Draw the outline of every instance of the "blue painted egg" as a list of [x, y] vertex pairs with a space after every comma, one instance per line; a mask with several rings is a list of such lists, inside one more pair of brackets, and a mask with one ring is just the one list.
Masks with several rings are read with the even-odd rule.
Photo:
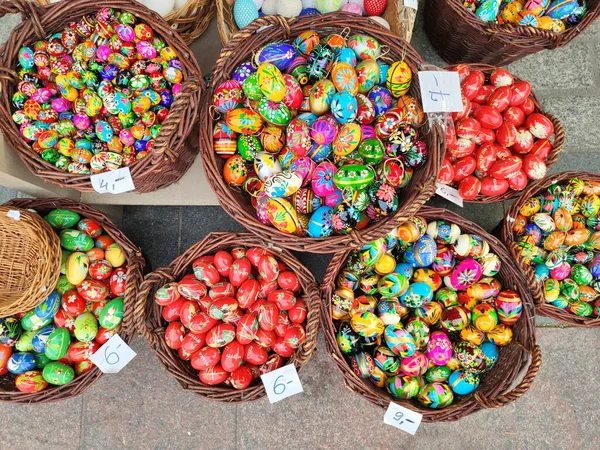
[[333, 227], [331, 219], [333, 212], [333, 208], [326, 206], [321, 206], [311, 215], [307, 229], [308, 235], [314, 238], [330, 237], [333, 232]]
[[550, 275], [550, 269], [544, 264], [536, 264], [535, 267], [534, 271], [536, 280], [536, 282], [542, 282], [546, 280]]
[[380, 61], [376, 61], [379, 67], [379, 83], [377, 84], [384, 84], [386, 83], [388, 71], [390, 66]]
[[238, 82], [242, 84], [249, 75], [256, 72], [256, 70], [253, 66], [251, 62], [244, 62], [237, 66], [232, 75], [232, 79]]
[[338, 122], [343, 123], [353, 122], [356, 117], [358, 109], [358, 104], [354, 95], [346, 90], [335, 94], [332, 99], [330, 107], [333, 115]]
[[313, 145], [307, 154], [308, 157], [316, 163], [319, 163], [325, 160], [332, 152], [332, 148], [331, 144], [325, 144], [321, 145], [315, 142], [314, 141]]
[[315, 8], [306, 8], [301, 11], [300, 16], [313, 15], [318, 15], [320, 14], [318, 10]]
[[437, 254], [437, 247], [435, 241], [430, 236], [426, 235], [413, 244], [412, 251], [410, 254], [411, 260], [406, 259], [409, 252], [405, 252], [405, 261], [416, 267], [426, 267], [431, 265], [434, 261]]
[[411, 308], [416, 308], [420, 307], [425, 304], [429, 303], [433, 297], [434, 292], [430, 285], [426, 283], [422, 282], [418, 282], [410, 285], [408, 289], [405, 293], [400, 296], [400, 301], [402, 305]]
[[452, 373], [448, 379], [448, 383], [454, 393], [461, 395], [467, 395], [471, 393], [479, 387], [479, 376], [471, 373], [462, 372], [457, 370]]
[[293, 45], [286, 43], [273, 43], [267, 45], [260, 50], [257, 56], [258, 61], [257, 66], [266, 62], [271, 63], [281, 70], [283, 70], [289, 67], [296, 55], [295, 49]]
[[392, 95], [388, 89], [379, 85], [375, 85], [371, 90], [368, 95], [368, 97], [371, 101], [375, 109], [376, 115], [380, 115], [390, 109], [392, 105]]
[[554, 0], [545, 12], [545, 15], [551, 18], [560, 20], [568, 18], [579, 5], [576, 0]]
[[490, 370], [497, 361], [499, 356], [498, 348], [497, 345], [491, 342], [485, 342], [479, 346], [484, 356], [486, 363], [486, 370]]
[[53, 317], [57, 313], [61, 306], [62, 298], [58, 291], [52, 291], [52, 293], [39, 305], [35, 309], [35, 315], [44, 321], [48, 319]]
[[28, 47], [22, 47], [19, 51], [18, 56], [18, 60], [20, 65], [26, 70], [34, 68], [34, 53], [32, 49]]
[[398, 273], [404, 276], [408, 279], [411, 279], [413, 275], [414, 271], [413, 266], [407, 263], [398, 263], [395, 268], [393, 272]]
[[256, 6], [253, 0], [236, 0], [234, 4], [233, 11], [234, 19], [238, 28], [241, 29], [247, 26], [253, 21], [259, 17], [258, 11]]
[[407, 278], [400, 274], [396, 273], [390, 273], [380, 278], [377, 286], [377, 290], [379, 294], [385, 297], [397, 297], [405, 293], [409, 286], [409, 282]]
[[7, 363], [7, 370], [12, 374], [16, 375], [35, 369], [37, 364], [37, 359], [34, 354], [26, 352], [18, 352], [12, 354]]
[[41, 353], [45, 351], [47, 341], [52, 331], [57, 327], [53, 325], [48, 325], [37, 332], [37, 334], [33, 337], [32, 342], [33, 350], [36, 352]]
[[356, 55], [353, 50], [347, 47], [342, 47], [336, 51], [337, 62], [345, 62], [353, 66], [357, 66], [357, 60]]
[[109, 123], [105, 121], [98, 121], [95, 126], [96, 135], [100, 141], [105, 142], [109, 142], [113, 139], [114, 134], [113, 130]]
[[532, 236], [535, 240], [535, 245], [537, 246], [541, 245], [543, 238], [543, 232], [541, 228], [537, 225], [534, 223], [528, 223], [525, 228], [525, 234], [528, 235]]
[[308, 124], [309, 127], [312, 127], [313, 123], [320, 117], [310, 112], [305, 112], [296, 116], [296, 119], [300, 119], [304, 121]]
[[600, 253], [598, 253], [594, 255], [594, 256], [588, 267], [591, 273], [594, 277], [600, 277]]

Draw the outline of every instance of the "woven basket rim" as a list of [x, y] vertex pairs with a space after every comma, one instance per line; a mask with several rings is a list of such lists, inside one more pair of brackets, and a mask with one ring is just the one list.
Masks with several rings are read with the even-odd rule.
[[[535, 108], [534, 112], [545, 115], [552, 123], [554, 127], [553, 147], [545, 161], [546, 165], [548, 169], [557, 162], [559, 156], [565, 144], [566, 134], [561, 122], [552, 114], [544, 110], [539, 100], [532, 89], [530, 96], [534, 102]], [[510, 200], [519, 196], [522, 191], [517, 191], [510, 189], [503, 194], [495, 196], [484, 196], [480, 194], [474, 199], [470, 200], [462, 200], [466, 203], [489, 204], [503, 201]], [[461, 63], [446, 66], [443, 70], [451, 70], [460, 65], [466, 65], [472, 70], [481, 70], [486, 76], [487, 81], [492, 71], [499, 68], [493, 65], [477, 63]], [[515, 82], [526, 81], [511, 72]], [[535, 184], [535, 180], [529, 180], [528, 186]]]
[[567, 171], [549, 175], [530, 186], [513, 202], [507, 211], [501, 227], [501, 237], [503, 242], [510, 251], [515, 261], [527, 279], [531, 287], [531, 291], [535, 301], [536, 313], [569, 325], [587, 328], [593, 328], [600, 327], [600, 318], [581, 317], [546, 303], [544, 297], [543, 284], [536, 281], [535, 274], [531, 266], [525, 263], [521, 256], [512, 231], [513, 220], [517, 217], [519, 211], [527, 199], [540, 194], [553, 184], [560, 183], [576, 178], [600, 182], [600, 174], [575, 171]]
[[[63, 208], [79, 213], [82, 217], [94, 219], [99, 222], [103, 228], [121, 247], [126, 257], [127, 263], [127, 285], [124, 297], [125, 301], [124, 317], [119, 334], [125, 342], [130, 343], [135, 334], [135, 327], [133, 310], [136, 294], [143, 277], [143, 270], [145, 262], [140, 249], [109, 219], [101, 212], [85, 204], [64, 198], [51, 198], [47, 199], [14, 199], [6, 203], [5, 206], [27, 209], [35, 209], [42, 213], [57, 208]], [[33, 403], [45, 403], [68, 399], [81, 394], [101, 377], [102, 373], [98, 367], [94, 367], [92, 370], [77, 377], [69, 384], [62, 386], [50, 386], [39, 393], [24, 393], [17, 390], [11, 382], [11, 386], [14, 390], [6, 390], [4, 386], [0, 386], [0, 401], [28, 404]], [[1, 378], [8, 377], [12, 380], [14, 376], [8, 374], [0, 377]]]
[[[425, 120], [423, 134], [428, 141], [429, 160], [423, 167], [416, 169], [413, 178], [407, 187], [400, 190], [400, 205], [395, 214], [380, 221], [371, 223], [363, 231], [354, 230], [348, 235], [335, 235], [328, 238], [318, 238], [300, 237], [284, 233], [259, 221], [254, 210], [249, 208], [249, 201], [245, 195], [243, 204], [233, 190], [224, 181], [221, 173], [225, 160], [217, 155], [213, 149], [212, 134], [214, 119], [211, 114], [211, 101], [205, 101], [202, 114], [206, 119], [200, 139], [203, 144], [200, 151], [207, 179], [224, 210], [252, 233], [263, 236], [278, 245], [291, 250], [319, 253], [332, 253], [348, 247], [358, 247], [375, 239], [377, 235], [390, 231], [416, 213], [419, 208], [435, 194], [435, 182], [444, 154], [444, 134], [439, 124]], [[224, 65], [238, 64], [250, 57], [245, 49], [250, 47], [257, 48], [265, 42], [280, 39], [286, 36], [292, 37], [307, 29], [319, 29], [323, 33], [338, 31], [347, 28], [356, 32], [370, 34], [389, 47], [397, 55], [390, 58], [399, 58], [403, 56], [415, 73], [425, 62], [410, 45], [369, 19], [361, 18], [349, 13], [328, 13], [317, 19], [296, 18], [286, 19], [280, 16], [265, 16], [256, 20], [237, 34], [222, 51], [212, 73], [212, 86], [207, 94], [209, 98], [217, 85], [229, 78], [229, 72], [224, 69]], [[418, 78], [414, 77], [412, 87], [408, 94], [420, 101]], [[263, 26], [267, 28], [255, 34]]]
[[[386, 408], [391, 401], [423, 414], [423, 421], [428, 422], [456, 421], [482, 409], [499, 407], [511, 403], [526, 393], [537, 375], [541, 364], [541, 350], [536, 343], [534, 304], [525, 280], [512, 260], [509, 253], [500, 241], [477, 225], [457, 214], [446, 209], [424, 206], [417, 215], [432, 220], [442, 219], [457, 223], [462, 231], [479, 235], [489, 242], [491, 251], [499, 256], [502, 262], [501, 273], [508, 272], [511, 277], [509, 288], [517, 290], [523, 300], [523, 313], [517, 324], [513, 326], [513, 341], [500, 352], [500, 358], [493, 370], [486, 374], [480, 387], [475, 393], [461, 398], [459, 402], [439, 410], [433, 410], [422, 406], [415, 402], [392, 397], [383, 389], [375, 387], [369, 380], [362, 379], [355, 375], [339, 350], [335, 336], [335, 330], [330, 309], [331, 295], [335, 288], [337, 277], [351, 251], [349, 250], [335, 254], [327, 269], [325, 279], [321, 286], [323, 305], [321, 311], [321, 324], [329, 354], [334, 360], [343, 377], [347, 387], [375, 405]], [[496, 386], [486, 386], [486, 380], [498, 375], [500, 366], [505, 370], [504, 376]], [[510, 349], [514, 358], [503, 363], [503, 355]], [[520, 377], [521, 381], [514, 388], [513, 385]]]
[[168, 116], [162, 124], [162, 130], [149, 154], [129, 165], [137, 192], [149, 192], [164, 187], [180, 178], [191, 164], [182, 169], [183, 173], [174, 175], [172, 167], [188, 145], [186, 141], [191, 138], [196, 139], [196, 133], [192, 131], [198, 116], [201, 96], [206, 89], [200, 68], [190, 49], [163, 18], [135, 0], [107, 0], [100, 6], [92, 0], [77, 0], [63, 1], [42, 6], [35, 0], [15, 0], [0, 5], [0, 18], [6, 14], [22, 12], [23, 20], [10, 34], [8, 40], [0, 49], [0, 87], [3, 92], [0, 96], [0, 113], [3, 118], [0, 123], [4, 137], [30, 171], [48, 182], [86, 192], [93, 190], [89, 175], [74, 174], [60, 171], [35, 153], [21, 135], [18, 127], [12, 120], [12, 106], [8, 97], [13, 92], [17, 76], [14, 70], [17, 66], [18, 49], [23, 45], [28, 45], [40, 36], [44, 36], [63, 28], [64, 17], [79, 17], [97, 12], [101, 7], [112, 7], [134, 13], [138, 19], [146, 23], [174, 49], [182, 61], [181, 69], [184, 75], [181, 91], [171, 106]]
[[295, 272], [302, 287], [303, 293], [302, 298], [306, 303], [308, 311], [305, 327], [306, 331], [306, 340], [287, 361], [287, 364], [294, 363], [299, 373], [308, 363], [317, 345], [320, 311], [321, 306], [318, 285], [312, 273], [293, 255], [289, 251], [272, 245], [268, 242], [250, 233], [213, 232], [191, 246], [166, 267], [157, 269], [146, 276], [138, 292], [134, 315], [137, 331], [149, 344], [166, 370], [179, 382], [183, 389], [205, 398], [217, 401], [233, 403], [241, 403], [260, 399], [266, 395], [263, 383], [254, 384], [243, 390], [220, 386], [207, 386], [200, 381], [196, 370], [191, 367], [189, 362], [180, 359], [177, 352], [167, 346], [164, 337], [165, 323], [161, 315], [161, 308], [154, 301], [154, 292], [168, 282], [179, 281], [186, 274], [192, 272], [192, 262], [201, 256], [236, 247], [247, 247], [260, 246], [269, 250], [291, 270]]

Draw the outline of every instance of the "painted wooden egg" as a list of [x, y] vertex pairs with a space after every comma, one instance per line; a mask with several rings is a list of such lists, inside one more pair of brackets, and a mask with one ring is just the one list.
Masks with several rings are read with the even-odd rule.
[[470, 311], [466, 307], [460, 306], [452, 306], [447, 308], [442, 311], [441, 323], [446, 330], [451, 331], [460, 331], [469, 324], [470, 318]]
[[292, 76], [288, 74], [283, 74], [284, 79], [286, 87], [286, 93], [282, 101], [289, 109], [297, 109], [301, 107], [302, 102], [303, 98], [302, 91], [301, 87], [297, 80]]
[[498, 321], [498, 315], [495, 308], [490, 304], [486, 303], [482, 303], [475, 306], [471, 312], [471, 320], [475, 327], [483, 332], [487, 332], [492, 330], [497, 325]]
[[341, 167], [334, 175], [332, 180], [335, 184], [336, 187], [342, 190], [349, 189], [356, 191], [363, 190], [372, 183], [375, 177], [374, 170], [369, 166], [358, 164], [348, 164]]
[[235, 134], [223, 120], [216, 122], [213, 132], [213, 144], [215, 152], [221, 157], [226, 158], [235, 154], [236, 148], [236, 139]]
[[74, 252], [68, 257], [66, 265], [66, 275], [68, 280], [71, 284], [76, 285], [80, 283], [87, 277], [89, 265], [89, 259], [84, 253], [80, 252]]
[[402, 325], [399, 324], [395, 326], [392, 325], [385, 327], [383, 334], [386, 345], [391, 349], [394, 354], [404, 358], [414, 355], [417, 350], [416, 344], [414, 339], [410, 333], [404, 329]]
[[58, 291], [52, 291], [50, 295], [39, 305], [35, 309], [35, 315], [43, 320], [47, 320], [53, 317], [60, 308], [62, 300], [62, 298]]
[[437, 254], [437, 247], [435, 242], [429, 235], [424, 235], [412, 245], [412, 252], [405, 252], [405, 260], [416, 267], [426, 267], [431, 265], [434, 261]]
[[325, 145], [330, 144], [334, 140], [337, 135], [338, 131], [338, 125], [336, 121], [330, 116], [323, 116], [315, 121], [312, 125], [310, 129], [311, 137], [317, 144], [321, 145]]
[[92, 313], [88, 312], [84, 312], [78, 316], [75, 320], [75, 324], [74, 333], [75, 337], [81, 342], [89, 342], [93, 340], [96, 336], [98, 332], [98, 323], [95, 317]]
[[431, 287], [427, 283], [421, 282], [417, 282], [410, 285], [405, 293], [401, 295], [400, 302], [405, 306], [409, 308], [417, 308], [425, 304], [430, 302], [433, 297], [433, 291]]
[[294, 58], [296, 53], [293, 45], [286, 43], [271, 43], [263, 47], [258, 53], [256, 58], [257, 60], [257, 65], [264, 63], [269, 63], [274, 65], [281, 70], [288, 68]]
[[70, 342], [70, 335], [69, 331], [65, 328], [55, 328], [51, 333], [46, 342], [44, 353], [49, 359], [54, 360], [58, 360], [62, 358], [67, 353]]
[[321, 206], [311, 215], [307, 230], [309, 236], [315, 238], [330, 237], [333, 232], [333, 225], [331, 220], [333, 212], [333, 208], [328, 206]]
[[41, 372], [37, 370], [32, 370], [19, 374], [15, 379], [15, 386], [20, 392], [31, 393], [40, 392], [48, 386], [48, 382], [44, 379]]
[[296, 156], [301, 157], [305, 156], [312, 147], [310, 136], [310, 131], [308, 123], [301, 119], [296, 118], [290, 122], [287, 128], [286, 135], [286, 139], [287, 145]]
[[242, 86], [244, 94], [251, 100], [258, 100], [264, 95], [260, 87], [259, 82], [258, 73], [254, 72], [247, 77]]
[[387, 390], [392, 396], [396, 398], [409, 399], [417, 396], [421, 387], [418, 377], [396, 375], [388, 379], [385, 384]]
[[310, 91], [309, 99], [311, 112], [317, 115], [325, 114], [329, 109], [336, 91], [333, 83], [327, 79], [321, 79], [314, 84]]
[[282, 197], [288, 197], [294, 194], [302, 185], [302, 177], [294, 172], [285, 171], [274, 175], [266, 180], [264, 184], [264, 190], [271, 198]]
[[306, 57], [310, 54], [315, 46], [319, 45], [320, 41], [319, 35], [314, 31], [306, 31], [299, 34], [294, 41], [293, 45], [297, 51], [301, 54]]
[[511, 327], [504, 324], [500, 324], [491, 331], [487, 333], [487, 337], [489, 341], [496, 345], [501, 346], [506, 345], [512, 341], [512, 335], [513, 335]]
[[88, 279], [80, 283], [77, 287], [77, 291], [82, 298], [87, 301], [94, 302], [102, 301], [108, 297], [109, 293], [109, 289], [107, 285], [101, 281]]
[[333, 193], [335, 189], [334, 178], [338, 168], [333, 163], [327, 162], [318, 164], [312, 174], [311, 187], [315, 194], [319, 196], [324, 197]]
[[274, 102], [265, 97], [258, 99], [257, 110], [264, 120], [273, 125], [280, 126], [284, 126], [288, 124], [291, 119], [291, 113], [288, 107], [282, 102]]
[[237, 150], [239, 154], [244, 160], [249, 161], [253, 161], [257, 153], [263, 150], [262, 149], [259, 138], [254, 135], [247, 135], [241, 134], [237, 136]]
[[254, 162], [254, 169], [257, 175], [261, 181], [266, 181], [270, 177], [282, 171], [281, 165], [276, 157], [277, 156], [267, 152], [261, 152], [256, 155]]
[[367, 353], [363, 352], [359, 352], [354, 355], [350, 361], [350, 365], [354, 373], [358, 376], [362, 378], [368, 378], [376, 366], [371, 355]]
[[370, 164], [376, 165], [383, 159], [385, 150], [384, 151], [384, 146], [380, 139], [376, 138], [370, 138], [368, 139], [364, 139], [359, 146], [358, 150], [358, 154], [361, 156], [365, 163]]
[[213, 95], [213, 104], [219, 112], [226, 113], [234, 109], [242, 102], [243, 96], [242, 86], [238, 81], [232, 80], [227, 80], [218, 86]]
[[240, 64], [236, 68], [232, 74], [232, 79], [239, 82], [240, 84], [243, 83], [248, 76], [256, 71], [251, 62], [248, 61]]
[[449, 279], [451, 286], [458, 290], [465, 290], [474, 283], [480, 280], [482, 273], [482, 266], [478, 262], [471, 258], [468, 258], [457, 264], [450, 276]]
[[340, 156], [346, 156], [353, 152], [357, 148], [361, 141], [362, 135], [361, 127], [357, 124], [353, 123], [347, 123], [342, 126], [334, 140], [332, 145], [335, 155]]
[[479, 376], [471, 373], [458, 371], [455, 371], [449, 376], [448, 383], [454, 393], [461, 395], [467, 395], [473, 392], [479, 387]]
[[332, 99], [330, 107], [333, 115], [338, 122], [343, 123], [348, 123], [355, 120], [358, 109], [358, 105], [355, 97], [350, 92], [344, 91], [335, 94]]
[[395, 354], [386, 346], [379, 346], [374, 350], [373, 354], [373, 358], [375, 365], [385, 372], [396, 373], [399, 368], [399, 361]]
[[272, 198], [267, 201], [266, 210], [267, 216], [274, 227], [280, 231], [290, 234], [302, 235], [302, 226], [299, 220], [296, 212], [290, 203], [286, 200], [282, 198]]
[[409, 376], [415, 376], [415, 377], [424, 375], [427, 370], [429, 361], [426, 355], [420, 351], [416, 351], [413, 355], [405, 358], [402, 358], [400, 364], [401, 372]]
[[310, 189], [305, 188], [301, 188], [292, 196], [292, 203], [297, 212], [301, 214], [311, 214], [322, 205], [322, 201], [320, 197], [314, 195], [314, 192]]
[[365, 61], [361, 61], [356, 67], [356, 71], [358, 82], [358, 92], [363, 94], [367, 94], [378, 82], [380, 73], [379, 68], [375, 60], [367, 60]]
[[225, 119], [227, 125], [234, 133], [251, 134], [255, 134], [259, 132], [263, 126], [263, 119], [258, 113], [248, 108], [238, 108], [228, 112]]
[[390, 66], [387, 73], [386, 86], [394, 97], [398, 98], [407, 93], [410, 87], [412, 79], [412, 72], [408, 64], [403, 61], [397, 61]]
[[258, 84], [261, 91], [269, 100], [276, 102], [281, 102], [285, 96], [286, 90], [285, 81], [280, 70], [275, 65], [268, 63], [263, 63], [257, 68]]
[[363, 94], [358, 93], [360, 94], [356, 94], [357, 105], [358, 105], [356, 120], [359, 123], [364, 125], [372, 123], [375, 119], [376, 116], [375, 111], [373, 104], [369, 98]]
[[351, 93], [354, 97], [358, 92], [358, 78], [353, 65], [345, 62], [338, 62], [333, 66], [330, 77], [333, 83], [338, 92], [342, 92], [345, 91]]
[[284, 147], [285, 143], [285, 136], [283, 128], [279, 127], [269, 124], [267, 124], [263, 129], [260, 135], [260, 142], [265, 151], [272, 153], [277, 153]]
[[368, 311], [363, 313], [358, 313], [352, 316], [350, 323], [353, 330], [363, 337], [373, 337], [380, 336], [384, 332], [385, 326], [381, 320], [373, 313]]
[[42, 374], [44, 380], [50, 384], [57, 385], [65, 385], [71, 382], [75, 376], [74, 369], [65, 364], [58, 362], [51, 362], [46, 365], [43, 369]]
[[373, 37], [366, 35], [357, 34], [349, 37], [347, 43], [349, 48], [351, 48], [359, 59], [364, 60], [376, 60], [380, 55], [381, 51], [381, 47], [378, 41]]
[[310, 79], [317, 80], [326, 78], [330, 72], [332, 65], [333, 65], [334, 53], [333, 49], [327, 45], [318, 44], [314, 47], [308, 56], [306, 66], [308, 75]]
[[[518, 320], [522, 313], [523, 303], [521, 298], [517, 292], [509, 290], [505, 290], [499, 294], [495, 301], [499, 320], [506, 325], [514, 325]], [[491, 330], [482, 330], [486, 332]]]
[[419, 101], [413, 97], [408, 95], [404, 95], [399, 98], [398, 103], [396, 110], [404, 117], [407, 122], [417, 128], [421, 126], [424, 120], [425, 116], [423, 110]]
[[436, 256], [432, 264], [432, 268], [435, 272], [441, 276], [445, 276], [450, 275], [456, 263], [454, 256], [450, 248], [442, 244], [438, 244]]
[[245, 165], [244, 160], [241, 155], [234, 155], [227, 159], [224, 166], [223, 171], [223, 176], [225, 180], [229, 185], [236, 186], [241, 186], [244, 182], [248, 176], [247, 169]]

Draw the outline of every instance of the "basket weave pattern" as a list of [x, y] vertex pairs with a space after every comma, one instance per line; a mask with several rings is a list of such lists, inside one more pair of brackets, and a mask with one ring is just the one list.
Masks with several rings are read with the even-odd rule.
[[566, 324], [583, 327], [600, 327], [600, 318], [581, 317], [545, 302], [543, 283], [537, 282], [533, 268], [522, 259], [513, 231], [513, 221], [507, 218], [516, 218], [521, 208], [527, 200], [540, 194], [553, 184], [560, 183], [565, 183], [574, 178], [591, 181], [600, 182], [600, 174], [570, 171], [552, 174], [526, 189], [510, 207], [502, 224], [501, 232], [502, 240], [510, 251], [515, 261], [528, 281], [535, 304], [537, 314], [548, 317]]
[[320, 306], [319, 290], [313, 275], [289, 252], [276, 248], [251, 234], [211, 233], [176, 259], [167, 267], [159, 269], [147, 275], [140, 287], [134, 311], [137, 331], [144, 337], [155, 351], [161, 363], [176, 379], [183, 388], [206, 398], [226, 402], [244, 402], [260, 399], [266, 394], [262, 383], [254, 384], [243, 390], [238, 390], [220, 386], [209, 386], [200, 382], [197, 371], [191, 367], [190, 363], [181, 359], [177, 352], [166, 346], [165, 335], [166, 326], [161, 313], [162, 308], [154, 300], [154, 293], [165, 284], [179, 281], [185, 275], [192, 272], [192, 262], [201, 256], [215, 253], [221, 250], [230, 250], [235, 247], [245, 247], [260, 246], [268, 249], [292, 271], [297, 275], [303, 294], [302, 298], [306, 303], [308, 312], [305, 326], [306, 339], [287, 362], [294, 364], [299, 371], [307, 364], [316, 346], [317, 341]]
[[[127, 283], [124, 298], [124, 315], [119, 334], [124, 341], [131, 342], [135, 332], [133, 312], [136, 295], [143, 276], [142, 271], [145, 264], [140, 249], [123, 234], [112, 221], [99, 211], [84, 204], [63, 198], [56, 198], [52, 199], [14, 199], [4, 205], [12, 208], [33, 209], [43, 215], [56, 208], [67, 209], [77, 213], [83, 217], [95, 220], [100, 224], [107, 234], [115, 240], [124, 252], [127, 262]], [[0, 377], [0, 401], [5, 401], [17, 403], [43, 403], [71, 398], [80, 394], [93, 384], [103, 373], [95, 366], [92, 370], [74, 378], [72, 382], [66, 385], [50, 387], [38, 393], [24, 393], [17, 390], [14, 384], [14, 376], [9, 374]]]
[[[213, 149], [212, 132], [215, 120], [211, 113], [211, 101], [205, 101], [203, 107], [202, 115], [205, 122], [201, 134], [201, 154], [208, 181], [225, 211], [251, 232], [264, 237], [279, 246], [293, 250], [317, 253], [331, 253], [350, 247], [358, 247], [390, 231], [415, 214], [419, 209], [435, 192], [435, 182], [444, 154], [443, 148], [444, 136], [441, 126], [426, 121], [421, 130], [429, 151], [429, 160], [423, 167], [416, 169], [409, 184], [399, 192], [399, 207], [395, 214], [380, 221], [371, 224], [363, 230], [354, 230], [350, 234], [323, 238], [302, 238], [281, 232], [260, 222], [247, 194], [231, 188], [224, 181], [222, 173], [225, 160], [217, 155]], [[258, 19], [238, 33], [222, 51], [212, 72], [212, 88], [229, 79], [236, 66], [250, 59], [254, 51], [267, 43], [293, 37], [307, 30], [317, 30], [324, 35], [341, 32], [346, 27], [352, 33], [361, 33], [373, 36], [383, 45], [389, 47], [390, 51], [382, 60], [399, 60], [404, 58], [414, 73], [425, 63], [412, 47], [371, 20], [347, 13], [331, 13], [309, 20], [285, 19], [280, 16], [266, 16]], [[419, 78], [415, 74], [408, 94], [420, 100]], [[212, 99], [212, 91], [207, 94]], [[266, 27], [259, 32], [260, 27]]]
[[73, 174], [59, 171], [54, 165], [47, 162], [31, 149], [19, 132], [19, 128], [12, 120], [11, 99], [16, 90], [18, 78], [14, 70], [17, 66], [19, 48], [34, 41], [60, 31], [71, 22], [79, 20], [86, 15], [95, 13], [100, 7], [110, 7], [128, 11], [147, 24], [173, 48], [180, 58], [184, 80], [181, 91], [171, 106], [169, 114], [162, 125], [161, 131], [150, 154], [129, 166], [137, 192], [144, 193], [163, 188], [177, 182], [192, 164], [197, 153], [197, 117], [201, 96], [205, 88], [200, 69], [192, 53], [173, 29], [158, 15], [134, 0], [108, 0], [101, 3], [91, 0], [62, 1], [46, 6], [27, 0], [5, 1], [0, 4], [0, 16], [20, 13], [24, 20], [11, 34], [7, 42], [0, 50], [0, 128], [4, 137], [16, 151], [27, 168], [45, 181], [82, 191], [93, 191], [89, 175]]
[[[535, 322], [533, 302], [526, 279], [520, 273], [520, 268], [512, 262], [512, 258], [501, 242], [475, 224], [448, 210], [424, 206], [417, 215], [428, 221], [437, 220], [444, 220], [458, 224], [463, 233], [472, 233], [480, 236], [489, 243], [490, 251], [498, 255], [502, 262], [500, 271], [496, 277], [501, 283], [504, 289], [511, 289], [519, 292], [523, 301], [523, 312], [518, 322], [512, 327], [513, 339], [510, 344], [501, 348], [499, 358], [493, 369], [482, 377], [480, 387], [472, 394], [455, 399], [454, 403], [444, 409], [434, 410], [409, 401], [395, 398], [382, 389], [374, 386], [370, 381], [358, 377], [351, 369], [337, 345], [336, 332], [331, 314], [331, 296], [336, 287], [336, 280], [340, 271], [344, 268], [350, 251], [335, 254], [329, 265], [322, 286], [323, 305], [322, 310], [322, 326], [328, 351], [343, 375], [346, 386], [372, 403], [386, 409], [391, 401], [422, 413], [425, 422], [455, 421], [482, 409], [499, 407], [511, 403], [526, 393], [538, 373], [541, 363], [541, 350], [535, 343]], [[511, 387], [520, 378], [515, 388]]]

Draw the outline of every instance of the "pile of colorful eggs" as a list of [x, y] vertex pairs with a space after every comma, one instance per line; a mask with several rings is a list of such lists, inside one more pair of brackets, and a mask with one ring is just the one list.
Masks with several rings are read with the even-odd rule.
[[250, 196], [260, 221], [286, 233], [318, 238], [347, 233], [394, 214], [399, 206], [398, 189], [408, 185], [414, 170], [427, 163], [428, 150], [419, 130], [425, 118], [418, 100], [407, 95], [412, 79], [411, 69], [405, 61], [398, 61], [388, 66], [380, 61], [381, 45], [374, 37], [358, 34], [347, 37], [337, 34], [321, 37], [314, 31], [305, 31], [292, 42], [270, 43], [258, 50], [255, 59], [238, 65], [230, 79], [215, 88], [213, 105], [224, 117], [214, 125], [213, 138], [215, 152], [226, 160], [222, 174], [229, 185], [243, 188]]
[[525, 262], [532, 265], [537, 282], [544, 283], [545, 302], [582, 317], [600, 316], [600, 204], [600, 183], [578, 179], [571, 179], [568, 183], [554, 184], [535, 197], [529, 198], [520, 209], [518, 216], [514, 218], [513, 230], [520, 254]]
[[176, 351], [181, 360], [189, 361], [192, 368], [198, 371], [200, 381], [207, 385], [224, 384], [238, 390], [245, 389], [263, 374], [279, 368], [306, 339], [305, 323], [307, 315], [307, 306], [302, 298], [302, 290], [297, 276], [270, 252], [260, 247], [245, 248], [238, 247], [228, 251], [222, 251], [197, 258], [192, 265], [193, 272], [185, 276], [178, 282], [168, 283], [157, 290], [153, 299], [162, 307], [162, 317], [168, 324], [165, 330], [165, 341], [167, 346]]
[[464, 0], [464, 6], [474, 12], [477, 17], [486, 22], [493, 22], [529, 26], [559, 33], [580, 23], [587, 11], [586, 0]]
[[76, 377], [95, 367], [89, 358], [109, 339], [118, 332], [123, 318], [127, 271], [125, 257], [121, 249], [96, 221], [80, 217], [78, 213], [58, 208], [50, 212], [44, 219], [54, 228], [60, 231], [62, 254], [61, 274], [55, 287], [44, 301], [34, 309], [13, 316], [0, 319], [0, 376], [9, 373], [15, 376], [14, 384], [19, 391], [30, 393], [42, 391], [50, 385], [66, 385]]
[[481, 70], [471, 70], [468, 65], [461, 64], [452, 69], [459, 73], [464, 110], [453, 114], [454, 126], [447, 126], [446, 146], [447, 152], [438, 179], [440, 183], [456, 185], [463, 199], [472, 200], [479, 196], [496, 196], [504, 194], [510, 189], [517, 191], [524, 189], [530, 180], [538, 180], [544, 177], [547, 171], [545, 161], [553, 148], [551, 138], [554, 133], [554, 125], [548, 117], [535, 111], [535, 104], [531, 97], [531, 85], [525, 81], [517, 81], [507, 70], [500, 68], [493, 70], [488, 78]]
[[341, 11], [361, 15], [365, 15], [376, 21], [386, 28], [390, 29], [389, 23], [380, 15], [384, 13], [389, 0], [235, 0], [233, 11], [234, 20], [240, 30], [259, 17], [265, 15], [279, 15], [289, 18], [300, 16], [323, 14], [332, 12]]
[[521, 316], [523, 305], [519, 293], [504, 289], [495, 275], [500, 271], [500, 258], [490, 251], [489, 244], [481, 237], [468, 233], [462, 234], [458, 225], [442, 220], [427, 222], [422, 217], [414, 217], [393, 233], [377, 240], [350, 254], [346, 266], [338, 276], [336, 288], [331, 299], [331, 313], [336, 325], [338, 346], [349, 362], [353, 373], [388, 391], [395, 398], [412, 399], [429, 408], [444, 408], [453, 402], [454, 394], [467, 395], [479, 387], [481, 377], [491, 370], [499, 356], [499, 348], [512, 341], [512, 327]]
[[19, 49], [17, 70], [20, 80], [17, 91], [12, 97], [13, 119], [20, 128], [21, 135], [42, 158], [62, 171], [77, 174], [97, 173], [127, 166], [144, 157], [152, 150], [171, 105], [181, 88], [183, 75], [177, 54], [146, 24], [138, 22], [134, 14], [103, 7], [96, 14], [83, 17], [79, 22], [73, 22], [63, 31]]

